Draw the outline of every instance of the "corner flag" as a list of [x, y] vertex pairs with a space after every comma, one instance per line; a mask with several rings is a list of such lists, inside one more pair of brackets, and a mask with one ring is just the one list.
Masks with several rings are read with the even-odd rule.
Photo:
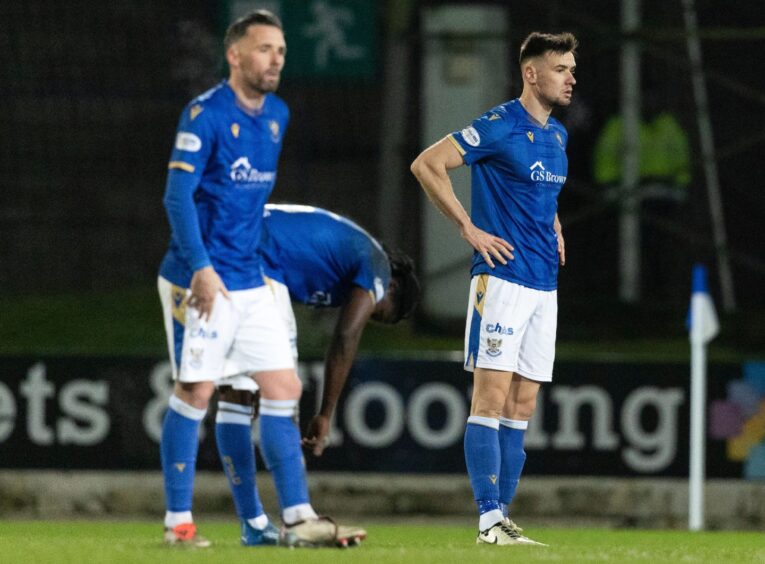
[[688, 326], [691, 342], [705, 344], [712, 340], [719, 332], [719, 324], [715, 309], [708, 288], [706, 267], [698, 264], [693, 267], [692, 280], [692, 290]]
[[690, 403], [691, 413], [690, 430], [689, 499], [689, 530], [696, 531], [704, 528], [704, 491], [706, 452], [707, 370], [706, 345], [719, 333], [719, 323], [708, 288], [706, 267], [698, 264], [693, 267], [691, 303], [687, 322], [691, 347], [691, 394]]

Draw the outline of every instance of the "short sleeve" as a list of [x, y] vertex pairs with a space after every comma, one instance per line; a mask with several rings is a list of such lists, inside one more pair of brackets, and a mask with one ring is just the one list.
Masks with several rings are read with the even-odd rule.
[[384, 296], [390, 281], [391, 273], [388, 259], [384, 252], [375, 246], [370, 243], [364, 250], [359, 253], [359, 265], [354, 277], [352, 283], [370, 292], [374, 299], [375, 303], [379, 302]]
[[507, 140], [510, 129], [509, 118], [506, 112], [500, 109], [495, 109], [484, 114], [462, 130], [451, 133], [448, 137], [460, 152], [466, 164], [470, 165], [482, 159], [490, 157], [501, 151]]

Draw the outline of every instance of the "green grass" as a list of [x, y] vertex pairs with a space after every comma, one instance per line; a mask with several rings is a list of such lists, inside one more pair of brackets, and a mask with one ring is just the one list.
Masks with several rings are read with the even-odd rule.
[[475, 546], [472, 527], [411, 525], [406, 524], [369, 526], [369, 539], [360, 547], [346, 550], [326, 549], [245, 548], [239, 545], [237, 527], [233, 524], [207, 523], [203, 531], [214, 543], [212, 548], [195, 550], [171, 548], [161, 545], [159, 524], [155, 522], [13, 521], [0, 523], [0, 561], [12, 563], [137, 563], [207, 563], [258, 562], [299, 564], [304, 562], [337, 564], [363, 562], [367, 564], [401, 563], [405, 564], [495, 562], [549, 562], [570, 563], [583, 562], [649, 562], [653, 564], [667, 562], [741, 563], [765, 562], [765, 544], [762, 534], [725, 532], [695, 533], [672, 531], [650, 531], [587, 529], [535, 529], [532, 536], [550, 547], [517, 547]]
[[[165, 356], [166, 344], [159, 300], [155, 288], [148, 286], [100, 293], [79, 293], [38, 296], [0, 296], [0, 354], [9, 355], [120, 355]], [[578, 305], [582, 311], [569, 312], [569, 319], [561, 319], [556, 356], [558, 360], [578, 361], [687, 362], [689, 358], [689, 345], [683, 326], [683, 313], [678, 311], [660, 313], [649, 309], [631, 310], [602, 304], [593, 310], [604, 313], [597, 316]], [[455, 321], [446, 327], [422, 326], [407, 321], [395, 326], [385, 326], [372, 323], [366, 328], [360, 349], [363, 354], [405, 353], [417, 358], [425, 356], [423, 352], [462, 351], [462, 321]], [[751, 315], [723, 321], [723, 334], [710, 345], [709, 354], [710, 361], [737, 361], [765, 356], [765, 315]], [[317, 310], [298, 305], [295, 310], [299, 328], [299, 349], [302, 359], [322, 358], [333, 328], [335, 311]]]

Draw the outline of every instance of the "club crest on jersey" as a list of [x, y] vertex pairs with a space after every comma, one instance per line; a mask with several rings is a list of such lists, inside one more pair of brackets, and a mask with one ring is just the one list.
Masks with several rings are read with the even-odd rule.
[[205, 109], [200, 105], [199, 104], [192, 106], [190, 109], [190, 117], [191, 121], [195, 120], [195, 118]]
[[280, 142], [279, 141], [280, 127], [278, 122], [275, 120], [269, 120], [269, 128], [271, 132], [271, 138], [274, 143]]
[[486, 351], [489, 356], [496, 357], [500, 355], [502, 351], [501, 352], [500, 348], [502, 344], [502, 339], [491, 338], [487, 338], [487, 351]]
[[533, 144], [534, 140], [534, 135], [532, 131], [527, 131], [526, 134], [527, 137]]
[[232, 133], [235, 138], [238, 138], [240, 132], [240, 128], [239, 124], [235, 123], [233, 123], [230, 128]]

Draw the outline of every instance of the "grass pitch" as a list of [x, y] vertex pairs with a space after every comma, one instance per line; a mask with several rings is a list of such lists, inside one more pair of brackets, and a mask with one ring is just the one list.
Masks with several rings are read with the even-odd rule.
[[550, 547], [499, 547], [474, 544], [475, 531], [471, 527], [415, 525], [368, 525], [369, 538], [361, 547], [344, 550], [324, 549], [246, 548], [239, 545], [237, 525], [229, 523], [202, 523], [202, 533], [214, 542], [210, 549], [175, 549], [161, 544], [161, 527], [157, 522], [12, 521], [0, 523], [0, 561], [11, 563], [86, 563], [203, 563], [207, 564], [240, 562], [281, 563], [299, 564], [303, 562], [337, 564], [363, 562], [367, 564], [402, 563], [406, 564], [496, 562], [553, 562], [566, 563], [589, 562], [649, 562], [653, 564], [668, 562], [733, 563], [765, 562], [765, 535], [758, 533], [715, 532], [703, 533], [592, 529], [563, 529], [541, 528], [526, 531], [533, 539], [550, 544]]

